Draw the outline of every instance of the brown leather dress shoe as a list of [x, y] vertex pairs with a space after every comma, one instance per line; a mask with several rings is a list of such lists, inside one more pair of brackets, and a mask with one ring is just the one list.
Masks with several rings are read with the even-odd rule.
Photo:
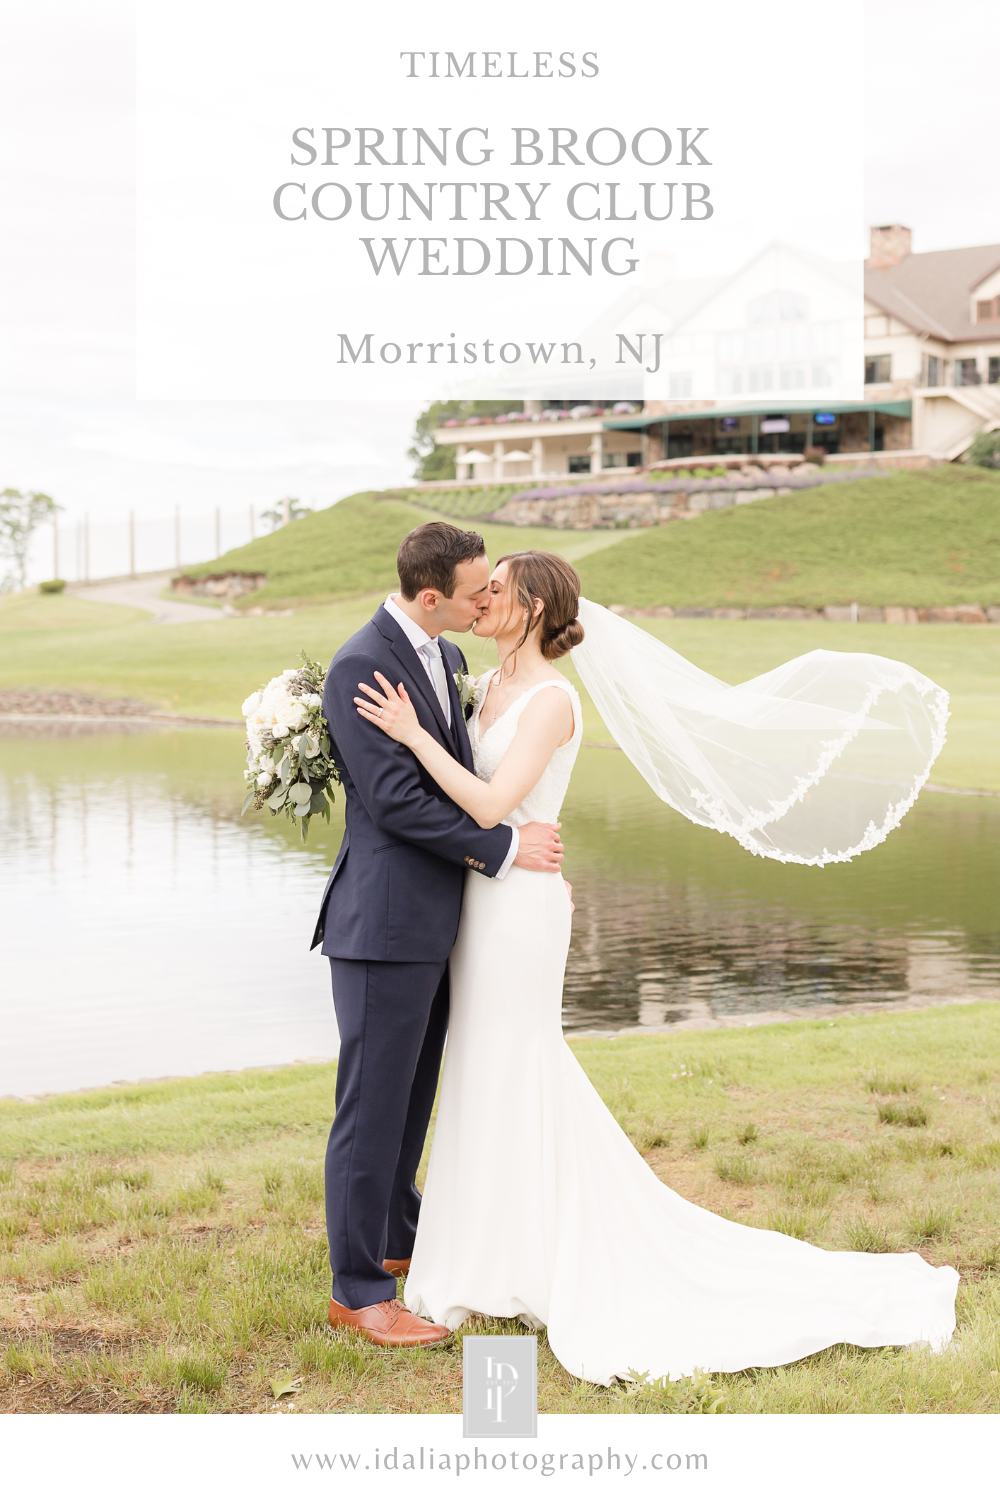
[[408, 1274], [411, 1262], [410, 1258], [403, 1259], [387, 1259], [382, 1262], [383, 1268], [387, 1273], [400, 1277]]
[[375, 1344], [393, 1347], [430, 1347], [443, 1343], [451, 1337], [451, 1332], [446, 1326], [433, 1324], [411, 1313], [396, 1298], [358, 1309], [347, 1308], [331, 1298], [329, 1306], [328, 1319], [331, 1326], [353, 1329]]

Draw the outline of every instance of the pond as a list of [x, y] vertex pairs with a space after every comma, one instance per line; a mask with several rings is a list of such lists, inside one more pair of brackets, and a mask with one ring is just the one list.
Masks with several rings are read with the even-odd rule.
[[[336, 1055], [337, 1041], [326, 962], [307, 950], [323, 883], [340, 840], [340, 823], [314, 823], [306, 847], [285, 820], [239, 817], [243, 741], [238, 731], [134, 729], [127, 733], [82, 725], [8, 723], [0, 727], [0, 908], [3, 924], [0, 1095], [66, 1090], [131, 1079], [258, 1066]], [[563, 1018], [568, 1032], [679, 1025], [772, 1012], [802, 1014], [821, 1006], [954, 998], [1000, 998], [996, 892], [1000, 887], [1000, 799], [926, 793], [886, 844], [849, 864], [821, 870], [782, 866], [747, 855], [730, 839], [693, 826], [658, 802], [620, 751], [583, 750], [562, 819], [576, 906]]]

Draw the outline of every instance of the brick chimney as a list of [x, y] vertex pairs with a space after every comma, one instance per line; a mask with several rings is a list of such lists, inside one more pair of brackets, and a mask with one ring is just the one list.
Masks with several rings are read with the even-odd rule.
[[870, 255], [866, 262], [867, 267], [874, 269], [883, 268], [895, 265], [911, 253], [911, 244], [912, 234], [910, 229], [897, 224], [882, 226], [872, 226], [870, 232]]

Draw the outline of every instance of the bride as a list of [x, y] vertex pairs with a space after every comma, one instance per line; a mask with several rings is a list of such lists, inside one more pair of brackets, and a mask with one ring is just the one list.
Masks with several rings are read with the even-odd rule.
[[[437, 1119], [405, 1297], [410, 1310], [455, 1329], [474, 1312], [546, 1328], [550, 1348], [571, 1374], [602, 1385], [639, 1369], [655, 1377], [786, 1364], [839, 1342], [869, 1347], [924, 1342], [941, 1349], [953, 1334], [957, 1271], [932, 1267], [917, 1254], [828, 1252], [782, 1234], [743, 1226], [693, 1205], [659, 1181], [604, 1105], [561, 1034], [561, 997], [573, 908], [561, 875], [512, 868], [503, 882], [467, 874], [459, 935], [451, 959], [451, 1017]], [[579, 578], [563, 558], [529, 551], [501, 559], [491, 578], [488, 604], [473, 633], [495, 640], [501, 665], [478, 680], [469, 726], [476, 774], [468, 772], [420, 726], [405, 691], [381, 676], [355, 700], [361, 715], [410, 748], [444, 792], [483, 826], [557, 820], [583, 734], [580, 696], [551, 663], [569, 652], [614, 736], [661, 796], [691, 818], [729, 833], [754, 852], [812, 865], [849, 857], [883, 838], [911, 804], [943, 739], [944, 701], [939, 689], [908, 667], [876, 657], [816, 651], [735, 690], [715, 681], [637, 628], [579, 597]]]

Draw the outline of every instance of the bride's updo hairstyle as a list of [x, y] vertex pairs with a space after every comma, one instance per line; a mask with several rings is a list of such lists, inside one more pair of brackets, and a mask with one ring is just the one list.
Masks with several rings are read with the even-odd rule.
[[575, 570], [559, 555], [538, 551], [528, 551], [506, 555], [498, 560], [506, 563], [508, 568], [506, 581], [512, 611], [520, 607], [527, 611], [527, 620], [519, 645], [523, 645], [535, 624], [533, 617], [537, 599], [542, 601], [540, 649], [546, 660], [557, 660], [583, 641], [584, 631], [578, 619], [580, 580]]

